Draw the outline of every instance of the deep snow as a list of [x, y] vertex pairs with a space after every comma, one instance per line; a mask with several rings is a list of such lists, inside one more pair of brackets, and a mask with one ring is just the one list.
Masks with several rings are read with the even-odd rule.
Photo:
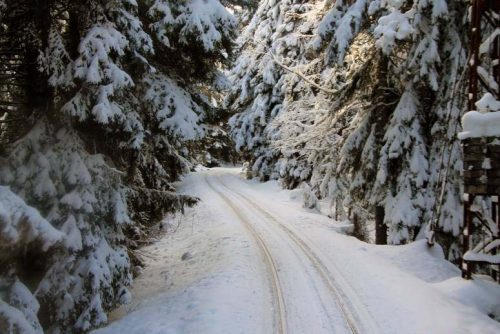
[[[142, 250], [148, 265], [132, 287], [133, 301], [112, 314], [110, 318], [116, 320], [107, 327], [94, 332], [99, 334], [132, 333], [270, 333], [278, 330], [276, 316], [278, 306], [269, 268], [256, 240], [244, 225], [248, 222], [262, 238], [275, 262], [283, 295], [287, 333], [351, 332], [342, 308], [355, 323], [355, 330], [362, 333], [500, 333], [500, 324], [486, 316], [493, 313], [500, 317], [500, 286], [481, 276], [470, 282], [462, 280], [458, 269], [444, 259], [439, 245], [429, 249], [424, 240], [405, 246], [379, 246], [367, 244], [343, 234], [345, 224], [338, 223], [320, 214], [303, 209], [297, 198], [297, 191], [283, 191], [276, 182], [261, 183], [244, 180], [238, 168], [201, 169], [189, 175], [179, 184], [179, 191], [201, 197], [201, 203], [181, 216], [166, 218], [164, 225], [168, 232], [156, 243]], [[305, 246], [301, 248], [284, 230], [294, 232]], [[339, 297], [329, 287], [330, 283], [338, 290]], [[314, 258], [306, 254], [308, 249]]]

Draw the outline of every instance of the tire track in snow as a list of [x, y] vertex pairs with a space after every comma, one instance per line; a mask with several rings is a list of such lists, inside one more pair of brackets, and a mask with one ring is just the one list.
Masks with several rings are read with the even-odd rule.
[[[332, 298], [328, 292], [328, 286], [325, 285], [322, 277], [318, 275], [318, 271], [315, 265], [309, 257], [305, 256], [304, 251], [299, 248], [295, 247], [295, 244], [290, 242], [289, 238], [283, 236], [282, 232], [278, 230], [266, 220], [266, 225], [258, 224], [252, 220], [252, 226], [264, 226], [271, 229], [274, 236], [282, 241], [290, 251], [294, 254], [298, 264], [299, 262], [302, 270], [307, 277], [310, 288], [314, 289], [317, 297], [316, 300], [320, 306], [324, 314], [329, 320], [323, 323], [331, 329], [327, 333], [344, 333], [351, 332], [349, 326], [343, 327], [341, 331], [339, 328], [339, 321], [342, 323], [343, 316], [336, 303], [331, 304], [329, 299]], [[223, 191], [224, 194], [231, 194], [229, 200], [239, 209], [247, 210], [255, 215], [256, 211], [249, 206], [246, 201], [242, 201], [238, 195], [232, 192], [227, 192]], [[217, 185], [226, 188], [218, 177], [216, 180], [218, 180]], [[288, 309], [292, 309], [294, 304], [288, 301], [287, 304]], [[262, 236], [267, 234], [265, 231], [256, 232]], [[267, 245], [272, 245], [274, 241], [266, 240]], [[291, 312], [287, 312], [287, 317], [292, 317]], [[335, 304], [334, 311], [328, 309]], [[300, 291], [295, 285], [294, 288], [295, 292]], [[259, 215], [259, 218], [266, 218], [266, 216]], [[293, 331], [297, 332], [297, 328], [293, 327]], [[320, 291], [320, 286], [326, 288]], [[335, 313], [335, 317], [331, 316]], [[273, 251], [275, 255], [277, 254]]]
[[[228, 187], [219, 177], [220, 184], [229, 191], [248, 203], [252, 207], [259, 212], [269, 220], [277, 227], [284, 231], [288, 236], [302, 251], [309, 259], [320, 276], [334, 297], [336, 303], [343, 314], [343, 316], [351, 332], [355, 334], [362, 333], [379, 333], [378, 326], [370, 314], [366, 310], [364, 306], [358, 301], [356, 296], [352, 293], [346, 294], [344, 290], [352, 290], [352, 288], [346, 286], [346, 284], [341, 284], [337, 278], [336, 280], [329, 270], [308, 243], [307, 243], [293, 231], [282, 223], [272, 214], [247, 196]], [[337, 276], [342, 277], [342, 275], [338, 269], [335, 269]]]
[[277, 323], [278, 333], [285, 334], [287, 333], [287, 329], [286, 312], [282, 289], [281, 283], [278, 274], [277, 266], [266, 244], [245, 216], [243, 216], [230, 200], [221, 192], [214, 187], [212, 183], [208, 180], [207, 176], [204, 176], [205, 181], [211, 190], [217, 194], [226, 203], [239, 219], [255, 240], [264, 257], [272, 277], [272, 283], [274, 294], [276, 301], [275, 309], [277, 309], [275, 323]]

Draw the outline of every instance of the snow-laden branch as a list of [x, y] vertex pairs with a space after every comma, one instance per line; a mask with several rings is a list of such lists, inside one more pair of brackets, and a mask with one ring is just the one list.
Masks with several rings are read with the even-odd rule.
[[299, 71], [293, 68], [287, 66], [278, 60], [278, 58], [271, 52], [267, 52], [269, 53], [261, 53], [263, 54], [271, 57], [275, 63], [287, 71], [296, 75], [311, 85], [320, 90], [329, 94], [336, 94], [339, 92], [321, 86], [310, 79], [305, 75]]

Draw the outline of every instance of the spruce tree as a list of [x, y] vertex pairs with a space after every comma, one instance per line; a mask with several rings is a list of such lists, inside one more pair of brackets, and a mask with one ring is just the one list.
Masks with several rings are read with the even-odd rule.
[[[155, 1], [133, 1], [55, 0], [51, 1], [6, 1], [1, 3], [0, 46], [1, 65], [6, 77], [2, 84], [0, 184], [5, 188], [2, 192], [14, 204], [2, 207], [0, 238], [13, 242], [17, 239], [23, 248], [44, 251], [44, 255], [19, 253], [15, 248], [8, 250], [0, 277], [3, 291], [9, 291], [0, 306], [0, 331], [63, 333], [86, 332], [107, 322], [106, 312], [131, 298], [127, 288], [133, 277], [131, 261], [138, 262], [132, 250], [138, 246], [135, 239], [144, 237], [148, 229], [168, 211], [175, 211], [196, 201], [193, 197], [177, 195], [171, 183], [197, 162], [188, 149], [193, 142], [205, 139], [206, 129], [216, 110], [199, 88], [209, 92], [221, 75], [220, 68], [229, 60], [236, 21], [217, 0]], [[32, 263], [21, 264], [25, 258], [33, 258], [36, 262], [28, 282], [25, 272]], [[38, 233], [18, 234], [22, 224], [39, 228]], [[26, 216], [26, 220], [18, 221], [21, 214]]]
[[[385, 211], [384, 222], [389, 231], [389, 243], [406, 243], [422, 236], [430, 220], [450, 258], [456, 257], [456, 242], [463, 219], [455, 214], [461, 210], [460, 187], [460, 147], [455, 138], [459, 130], [458, 119], [463, 109], [463, 70], [466, 61], [468, 28], [465, 2], [429, 1], [355, 1], [308, 2], [299, 8], [307, 8], [302, 14], [290, 12], [291, 2], [262, 2], [247, 30], [259, 36], [272, 36], [273, 44], [261, 42], [254, 46], [249, 39], [243, 39], [243, 51], [232, 71], [236, 88], [229, 102], [236, 114], [232, 122], [234, 136], [239, 148], [247, 152], [247, 159], [253, 163], [252, 175], [280, 178], [288, 188], [306, 183], [306, 191], [319, 198], [331, 198], [332, 215], [338, 219], [354, 213], [365, 221], [373, 219], [376, 211]], [[295, 40], [299, 42], [286, 48], [278, 48], [276, 40]], [[260, 66], [268, 53], [275, 53], [274, 62], [266, 67]], [[280, 111], [275, 113], [270, 99], [275, 99]], [[312, 21], [306, 30], [307, 17]], [[439, 217], [433, 215], [439, 206]], [[269, 93], [271, 87], [278, 93]], [[270, 85], [267, 78], [274, 78]]]

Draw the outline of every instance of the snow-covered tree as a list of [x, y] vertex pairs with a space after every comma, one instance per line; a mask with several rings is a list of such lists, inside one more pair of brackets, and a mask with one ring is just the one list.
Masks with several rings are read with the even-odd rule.
[[[466, 65], [467, 39], [467, 3], [463, 1], [355, 1], [281, 2], [263, 1], [242, 38], [242, 53], [231, 72], [235, 88], [228, 101], [235, 114], [232, 120], [233, 134], [238, 148], [244, 150], [252, 163], [254, 176], [279, 177], [285, 186], [294, 187], [306, 181], [315, 196], [332, 198], [332, 215], [339, 218], [355, 211], [365, 219], [372, 219], [377, 207], [385, 210], [384, 222], [389, 231], [389, 243], [411, 242], [430, 222], [446, 249], [453, 252], [462, 221], [460, 215], [460, 147], [456, 139], [459, 115], [463, 110], [463, 69]], [[295, 41], [284, 48], [282, 41]], [[252, 44], [250, 36], [255, 34], [257, 42]], [[300, 8], [303, 12], [293, 12], [292, 8]]]
[[0, 263], [3, 269], [0, 278], [0, 328], [3, 332], [12, 333], [42, 333], [42, 328], [38, 320], [37, 313], [39, 309], [39, 304], [31, 292], [20, 280], [16, 271], [16, 261], [22, 261], [27, 255], [44, 254], [61, 243], [66, 241], [64, 233], [55, 228], [34, 208], [26, 204], [24, 200], [16, 195], [9, 187], [1, 186], [0, 191], [0, 253]]
[[85, 331], [94, 326], [106, 321], [103, 310], [113, 305], [121, 298], [128, 295], [127, 286], [131, 279], [126, 249], [121, 244], [124, 238], [122, 231], [125, 225], [130, 224], [124, 190], [120, 183], [120, 172], [109, 166], [102, 155], [91, 155], [85, 152], [83, 144], [74, 131], [62, 128], [57, 131], [45, 122], [41, 122], [26, 136], [15, 145], [8, 158], [8, 162], [2, 166], [1, 180], [3, 184], [9, 184], [13, 190], [38, 209], [51, 225], [64, 234], [64, 241], [57, 251], [47, 263], [48, 269], [36, 290], [35, 296], [53, 316], [51, 318], [52, 330], [68, 328], [72, 328], [76, 331]]
[[[1, 193], [11, 199], [2, 202], [0, 240], [17, 246], [5, 248], [6, 270], [0, 273], [2, 296], [0, 307], [0, 331], [69, 333], [85, 332], [107, 322], [106, 312], [119, 303], [127, 302], [130, 297], [127, 287], [132, 281], [132, 262], [137, 260], [130, 249], [138, 247], [134, 240], [168, 211], [176, 211], [195, 202], [195, 198], [177, 195], [171, 184], [196, 161], [189, 148], [206, 137], [207, 129], [212, 129], [224, 115], [216, 115], [216, 105], [208, 96], [216, 83], [221, 82], [223, 66], [229, 59], [237, 21], [217, 0], [153, 1], [114, 0], [110, 1], [83, 0], [79, 1], [57, 0], [40, 4], [7, 0], [1, 4], [0, 44], [1, 70], [10, 76], [2, 86], [0, 138], [1, 149], [0, 174]], [[23, 275], [32, 262], [21, 263], [26, 251], [38, 262], [28, 282]], [[35, 252], [39, 249], [47, 253], [42, 257]]]
[[281, 113], [287, 103], [293, 103], [293, 97], [298, 95], [302, 90], [310, 91], [310, 87], [303, 84], [298, 77], [287, 72], [282, 65], [297, 65], [314, 68], [314, 64], [308, 64], [309, 60], [304, 56], [315, 22], [315, 12], [316, 4], [302, 1], [263, 1], [260, 5], [251, 21], [245, 29], [238, 41], [243, 50], [231, 72], [231, 78], [234, 87], [226, 101], [226, 105], [232, 109], [239, 112], [230, 120], [230, 124], [237, 149], [245, 153], [251, 162], [251, 173], [264, 179], [277, 176], [277, 169], [273, 166], [279, 156], [270, 146], [270, 139], [275, 131], [268, 129], [268, 125]]

